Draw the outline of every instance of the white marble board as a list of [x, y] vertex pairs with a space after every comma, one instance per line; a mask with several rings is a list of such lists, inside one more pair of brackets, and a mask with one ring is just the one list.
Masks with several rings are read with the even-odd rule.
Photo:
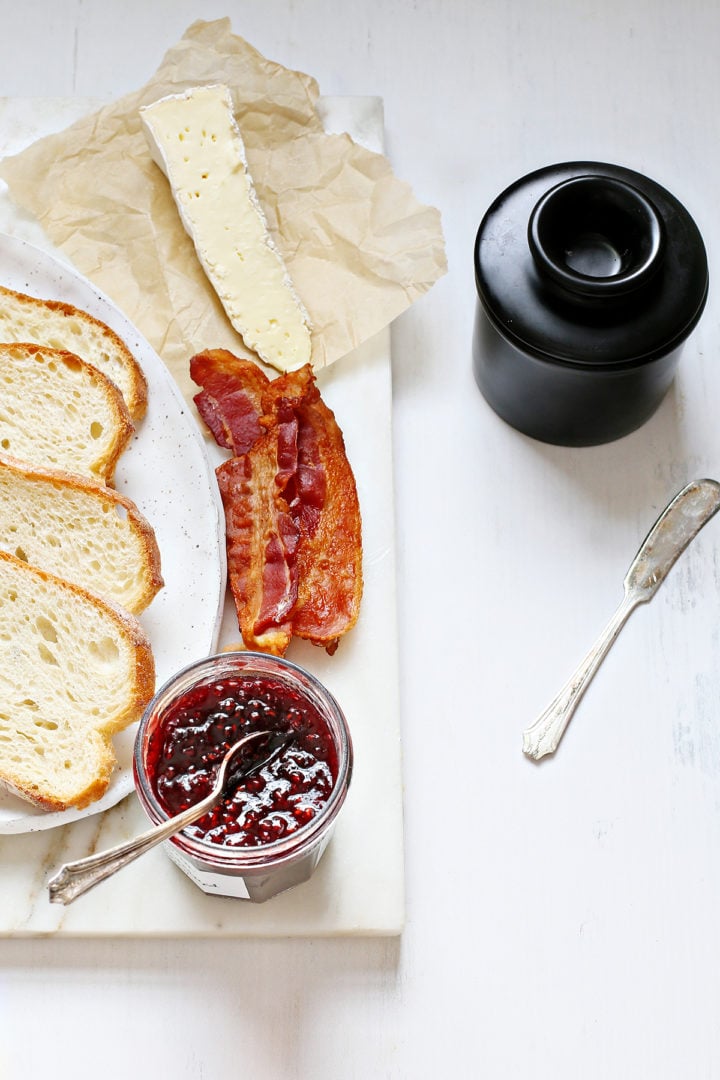
[[[48, 903], [46, 882], [60, 864], [128, 838], [147, 825], [134, 793], [112, 809], [62, 827], [29, 834], [0, 837], [0, 936], [212, 936], [395, 935], [401, 932], [404, 914], [402, 783], [399, 727], [391, 410], [390, 334], [388, 329], [320, 375], [319, 383], [342, 428], [357, 480], [363, 515], [365, 592], [360, 622], [332, 659], [311, 646], [293, 645], [289, 658], [310, 668], [339, 697], [353, 733], [356, 757], [352, 787], [331, 844], [311, 882], [261, 905], [203, 895], [170, 861], [162, 850], [155, 850], [67, 908]], [[77, 99], [0, 99], [0, 157], [19, 150], [40, 136], [61, 129], [99, 103]], [[345, 130], [372, 149], [381, 150], [383, 133], [382, 101], [377, 98], [325, 98], [319, 104], [327, 130]], [[53, 251], [38, 225], [14, 208], [3, 185], [0, 195], [0, 231]], [[232, 612], [228, 607], [220, 634], [220, 643], [237, 638]]]

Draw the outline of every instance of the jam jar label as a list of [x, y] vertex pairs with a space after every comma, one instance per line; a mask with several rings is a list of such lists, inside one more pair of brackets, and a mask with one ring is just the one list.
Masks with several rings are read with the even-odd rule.
[[251, 899], [244, 877], [217, 873], [198, 869], [171, 844], [167, 844], [166, 849], [173, 862], [197, 885], [206, 893], [215, 894], [242, 899]]

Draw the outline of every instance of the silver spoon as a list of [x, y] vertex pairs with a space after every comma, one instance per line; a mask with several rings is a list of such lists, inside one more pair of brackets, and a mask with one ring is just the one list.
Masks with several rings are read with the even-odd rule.
[[659, 517], [642, 544], [625, 577], [623, 600], [595, 644], [556, 697], [538, 719], [523, 732], [523, 752], [531, 758], [538, 759], [555, 751], [570, 720], [583, 694], [632, 611], [639, 605], [650, 601], [679, 556], [720, 507], [720, 484], [714, 480], [702, 479], [690, 483], [678, 493]]
[[[219, 768], [212, 791], [203, 800], [132, 839], [107, 850], [64, 865], [48, 883], [50, 902], [68, 904], [158, 844], [196, 821], [215, 806], [224, 795], [255, 774], [282, 752], [292, 741], [293, 733], [275, 733], [267, 731], [257, 731], [244, 736], [229, 749]], [[237, 763], [237, 758], [251, 743], [264, 738], [268, 741], [261, 756], [254, 758], [245, 765]]]

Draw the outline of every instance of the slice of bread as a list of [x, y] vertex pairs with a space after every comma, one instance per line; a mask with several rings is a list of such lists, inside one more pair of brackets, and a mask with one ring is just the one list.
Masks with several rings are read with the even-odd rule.
[[150, 643], [134, 616], [80, 588], [0, 551], [0, 781], [11, 791], [48, 811], [83, 807], [103, 796], [116, 763], [110, 736], [137, 720], [154, 691], [155, 675]]
[[0, 457], [0, 548], [21, 559], [109, 599], [135, 614], [144, 610], [162, 586], [159, 551], [152, 528], [132, 501], [100, 483], [71, 474], [26, 466], [20, 462]]
[[107, 377], [72, 353], [33, 344], [0, 344], [0, 452], [26, 462], [88, 476], [108, 483], [112, 482], [116, 461], [132, 436], [133, 424], [121, 393]]
[[147, 388], [144, 374], [128, 348], [118, 335], [106, 325], [80, 309], [58, 301], [38, 299], [0, 286], [0, 343], [25, 342], [48, 346], [71, 352], [97, 368], [120, 388], [130, 414], [135, 419], [140, 419], [145, 413], [147, 401]]

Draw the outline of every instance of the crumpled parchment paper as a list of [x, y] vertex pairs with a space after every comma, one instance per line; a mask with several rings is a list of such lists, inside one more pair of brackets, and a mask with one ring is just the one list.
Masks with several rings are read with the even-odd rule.
[[183, 229], [166, 179], [151, 159], [138, 116], [140, 106], [195, 85], [222, 81], [231, 89], [253, 179], [272, 233], [313, 322], [313, 364], [317, 369], [334, 362], [386, 326], [447, 271], [439, 211], [417, 202], [409, 186], [395, 177], [386, 158], [357, 145], [348, 135], [325, 134], [315, 106], [320, 92], [313, 78], [273, 63], [232, 32], [229, 19], [194, 23], [167, 55], [147, 85], [0, 163], [0, 171], [14, 201], [37, 218], [49, 239], [134, 322], [164, 360], [187, 395], [193, 390], [187, 371], [190, 355], [204, 348], [224, 347], [250, 357], [226, 316], [195, 255], [193, 244]]

